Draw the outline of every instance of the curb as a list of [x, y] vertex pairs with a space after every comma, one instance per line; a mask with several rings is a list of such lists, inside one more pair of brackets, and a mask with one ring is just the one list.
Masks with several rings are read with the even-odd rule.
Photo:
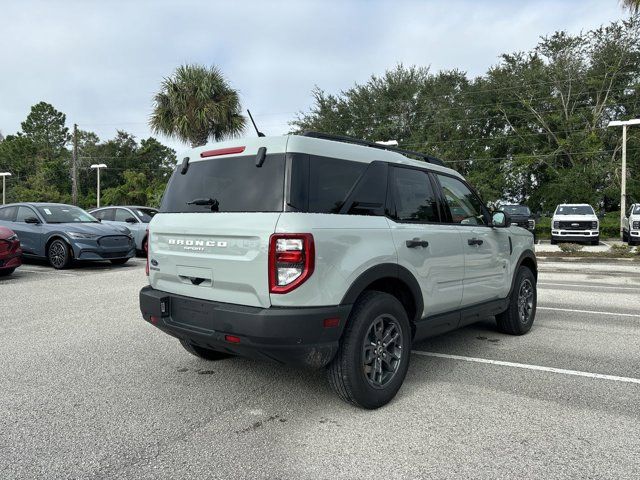
[[544, 256], [536, 255], [538, 262], [556, 262], [579, 263], [640, 263], [637, 259], [633, 258], [599, 257], [566, 257]]

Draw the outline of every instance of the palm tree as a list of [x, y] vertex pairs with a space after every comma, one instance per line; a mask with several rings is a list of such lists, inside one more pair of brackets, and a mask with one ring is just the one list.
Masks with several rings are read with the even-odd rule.
[[238, 92], [230, 86], [218, 68], [195, 65], [184, 65], [177, 68], [172, 76], [164, 79], [160, 91], [154, 96], [154, 107], [150, 120], [151, 129], [156, 133], [174, 137], [190, 144], [194, 147], [206, 144], [210, 138], [216, 141], [229, 137], [237, 136], [244, 130], [246, 119], [241, 113], [241, 109]]
[[623, 7], [629, 10], [633, 13], [638, 13], [640, 10], [640, 0], [621, 0]]

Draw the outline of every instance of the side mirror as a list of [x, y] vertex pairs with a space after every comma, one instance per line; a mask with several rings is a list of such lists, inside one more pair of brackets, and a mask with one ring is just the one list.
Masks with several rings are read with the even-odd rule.
[[39, 219], [35, 217], [28, 217], [23, 221], [28, 224], [39, 224], [41, 223]]
[[509, 215], [504, 212], [500, 211], [494, 213], [492, 219], [492, 227], [499, 228], [505, 228], [510, 226], [510, 222]]
[[127, 217], [125, 221], [127, 223], [134, 224], [139, 222], [134, 218], [132, 217]]

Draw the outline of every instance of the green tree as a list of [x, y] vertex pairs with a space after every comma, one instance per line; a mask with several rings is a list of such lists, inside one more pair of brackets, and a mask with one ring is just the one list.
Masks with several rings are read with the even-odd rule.
[[149, 124], [155, 133], [170, 136], [195, 146], [204, 145], [210, 139], [218, 141], [226, 137], [238, 136], [244, 129], [246, 120], [242, 113], [238, 92], [231, 87], [218, 68], [195, 65], [184, 65], [177, 68], [172, 76], [164, 79], [161, 89], [154, 97], [154, 107]]
[[31, 110], [25, 121], [21, 123], [22, 131], [25, 136], [30, 139], [42, 154], [49, 160], [60, 156], [70, 139], [69, 131], [65, 124], [67, 115], [55, 109], [52, 105], [45, 102], [40, 102], [30, 108]]
[[638, 13], [640, 10], [640, 0], [621, 0], [621, 2], [624, 8], [627, 9], [633, 13]]

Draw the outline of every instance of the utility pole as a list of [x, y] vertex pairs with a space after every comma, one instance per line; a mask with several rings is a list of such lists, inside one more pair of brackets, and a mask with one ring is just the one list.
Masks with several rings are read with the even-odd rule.
[[4, 205], [6, 201], [6, 178], [7, 176], [11, 176], [11, 173], [7, 172], [2, 172], [0, 175], [2, 178], [2, 204]]
[[73, 205], [78, 205], [78, 182], [77, 173], [78, 151], [78, 139], [77, 124], [74, 123], [73, 136], [73, 143], [72, 162], [71, 169], [72, 191], [72, 201]]
[[621, 208], [620, 215], [620, 233], [623, 234], [623, 224], [626, 213], [626, 157], [627, 127], [633, 125], [640, 125], [640, 119], [631, 119], [633, 120], [621, 121], [613, 121], [609, 122], [608, 127], [621, 126], [623, 127], [622, 136], [622, 155], [621, 178], [621, 197], [620, 204]]

